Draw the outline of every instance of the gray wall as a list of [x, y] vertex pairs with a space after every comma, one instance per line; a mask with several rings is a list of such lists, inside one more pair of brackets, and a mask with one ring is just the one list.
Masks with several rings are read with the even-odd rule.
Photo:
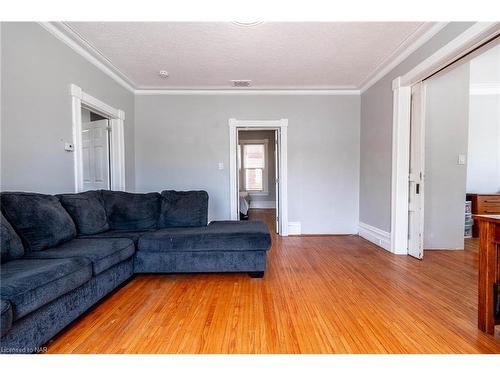
[[18, 190], [54, 193], [74, 191], [73, 153], [64, 152], [64, 142], [72, 141], [71, 100], [69, 85], [73, 83], [81, 87], [85, 91], [112, 106], [125, 111], [126, 190], [134, 190], [134, 95], [114, 81], [53, 36], [36, 23], [1, 23], [1, 190]]
[[458, 165], [458, 158], [459, 154], [467, 155], [469, 102], [469, 62], [455, 67], [451, 70], [427, 80], [426, 89], [425, 148], [424, 240], [424, 249], [463, 249], [464, 243], [464, 206], [466, 191], [467, 165]]
[[474, 23], [455, 22], [448, 25], [425, 44], [417, 50], [374, 85], [362, 94], [361, 99], [360, 180], [360, 221], [390, 233], [391, 209], [392, 130], [393, 101], [392, 80], [408, 71], [471, 26]]
[[[301, 221], [303, 233], [356, 233], [358, 220], [359, 174], [359, 126], [360, 96], [246, 95], [148, 95], [136, 97], [136, 146], [136, 187], [138, 191], [152, 191], [166, 189], [206, 189], [210, 195], [209, 214], [211, 219], [226, 219], [230, 217], [229, 196], [229, 139], [228, 118], [246, 120], [257, 119], [266, 120], [288, 118], [288, 165], [289, 221]], [[217, 170], [218, 162], [224, 162], [225, 170]]]
[[[275, 179], [275, 131], [265, 131], [251, 130], [249, 131], [239, 131], [239, 140], [261, 140], [268, 139], [268, 145], [267, 177], [268, 185], [268, 193], [264, 195], [258, 194], [250, 193], [252, 202], [263, 201], [275, 201], [276, 197], [275, 190], [276, 190]], [[242, 184], [242, 176], [240, 176], [240, 191]]]

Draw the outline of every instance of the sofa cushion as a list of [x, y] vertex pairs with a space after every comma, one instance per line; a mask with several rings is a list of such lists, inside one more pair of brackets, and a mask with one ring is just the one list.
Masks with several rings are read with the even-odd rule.
[[83, 284], [92, 277], [92, 267], [90, 261], [84, 258], [69, 258], [65, 259], [21, 259], [8, 262], [1, 265], [1, 274], [0, 295], [1, 299], [7, 300], [11, 303], [13, 311], [13, 320], [15, 321], [33, 311]]
[[11, 225], [1, 213], [0, 216], [1, 227], [0, 236], [1, 263], [12, 260], [20, 258], [24, 255], [24, 248], [22, 244], [21, 240], [14, 230]]
[[92, 262], [93, 269], [93, 274], [96, 275], [129, 258], [134, 255], [135, 249], [134, 244], [130, 239], [122, 238], [89, 238], [87, 239], [76, 239], [45, 251], [29, 254], [25, 257], [31, 259], [43, 259], [80, 258], [85, 258]]
[[55, 196], [34, 193], [14, 192], [7, 193], [1, 193], [1, 204], [3, 212], [6, 217], [23, 241], [27, 251], [39, 251], [62, 243], [70, 240], [76, 236], [76, 229], [73, 221], [68, 213]]
[[154, 228], [149, 230], [136, 231], [118, 230], [112, 230], [92, 235], [82, 235], [77, 238], [125, 238], [129, 239], [134, 242], [135, 245], [137, 245], [139, 238], [146, 233], [150, 233], [154, 231]]
[[161, 193], [161, 205], [158, 223], [158, 228], [179, 227], [191, 227], [206, 226], [208, 218], [208, 194], [204, 191], [182, 191], [166, 190]]
[[102, 191], [102, 195], [110, 229], [115, 230], [137, 230], [156, 229], [160, 207], [160, 193], [150, 193], [142, 194], [112, 191]]
[[106, 231], [110, 228], [107, 219], [106, 212], [103, 204], [101, 191], [88, 191], [83, 193], [71, 194], [65, 194], [57, 195], [63, 206], [68, 212], [75, 223], [78, 233], [85, 235], [94, 234]]
[[271, 239], [267, 226], [263, 222], [257, 221], [220, 221], [211, 223], [207, 226], [203, 227], [171, 228], [165, 228], [144, 235], [139, 239], [138, 248], [138, 252], [188, 251], [264, 251], [268, 250], [271, 244]]
[[9, 301], [3, 300], [4, 299], [0, 300], [1, 315], [0, 326], [0, 336], [2, 336], [10, 329], [12, 325], [13, 315], [12, 308]]

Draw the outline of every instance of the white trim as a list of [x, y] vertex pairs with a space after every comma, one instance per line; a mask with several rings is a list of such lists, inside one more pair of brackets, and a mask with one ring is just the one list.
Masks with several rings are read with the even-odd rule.
[[450, 63], [462, 57], [482, 44], [500, 33], [500, 22], [477, 22], [461, 34], [430, 56], [401, 77], [401, 86], [410, 86], [422, 80], [443, 68]]
[[[74, 150], [74, 178], [75, 192], [79, 192], [83, 191], [83, 170], [82, 141], [82, 137], [81, 100], [79, 96], [72, 95], [72, 131]], [[72, 86], [71, 91], [73, 94], [74, 89]]]
[[392, 166], [391, 183], [391, 189], [392, 193], [391, 202], [391, 252], [398, 254], [406, 254], [408, 249], [408, 203], [409, 193], [408, 188], [410, 137], [410, 127], [411, 87], [407, 86], [403, 87], [399, 87], [399, 81], [395, 81], [394, 87], [393, 112]]
[[119, 119], [110, 119], [110, 125], [112, 129], [110, 136], [110, 140], [111, 150], [110, 154], [111, 178], [111, 190], [120, 191], [125, 191], [125, 155], [124, 132], [123, 120], [118, 118]]
[[271, 209], [276, 208], [276, 203], [274, 200], [270, 201], [251, 200], [250, 203], [250, 208], [261, 209]]
[[393, 84], [394, 97], [393, 104], [393, 133], [392, 156], [392, 179], [391, 202], [391, 251], [398, 254], [408, 253], [408, 214], [409, 204], [408, 200], [409, 178], [410, 123], [411, 91], [411, 86], [419, 82], [463, 56], [500, 33], [500, 23], [492, 22], [477, 22], [468, 29], [402, 76], [394, 79]]
[[301, 222], [289, 222], [288, 225], [288, 235], [300, 235], [302, 234], [301, 229]]
[[139, 89], [135, 90], [135, 95], [333, 95], [331, 96], [340, 95], [360, 95], [360, 91], [356, 89]]
[[39, 22], [40, 27], [41, 26], [51, 34], [100, 70], [130, 92], [134, 93], [134, 84], [108, 60], [92, 47], [89, 43], [84, 40], [70, 28], [66, 24], [59, 22]]
[[359, 224], [359, 236], [390, 252], [391, 252], [391, 235], [387, 232], [375, 227], [369, 225], [361, 222]]
[[359, 95], [374, 84], [446, 26], [448, 22], [425, 23], [411, 35], [386, 59], [380, 64], [376, 68], [360, 86], [351, 85], [324, 87], [294, 87], [250, 89], [228, 89], [224, 87], [215, 87], [211, 88], [195, 87], [188, 88], [184, 87], [168, 88], [138, 86], [87, 40], [66, 22], [38, 22], [42, 27], [119, 84], [136, 95], [261, 95]]
[[403, 61], [410, 55], [427, 42], [447, 25], [450, 22], [436, 22], [434, 25], [424, 24], [413, 34], [387, 59], [382, 62], [368, 77], [361, 85], [360, 91], [363, 93], [381, 79]]
[[[139, 87], [126, 75], [90, 43], [69, 25], [64, 22], [38, 22], [42, 27], [55, 37], [126, 89], [137, 95], [359, 95], [377, 82], [412, 53], [419, 48], [446, 26], [448, 22], [437, 22], [432, 25], [426, 23], [402, 43], [400, 47], [375, 69], [357, 89], [356, 85], [324, 87], [314, 87], [304, 88], [296, 87], [249, 89], [227, 89], [223, 87], [207, 88], [184, 88], [180, 87], [167, 89], [155, 87]], [[492, 22], [488, 23], [483, 22], [478, 24], [493, 26], [497, 23]], [[475, 35], [475, 30], [469, 29], [471, 35]]]
[[77, 86], [71, 83], [70, 88], [70, 94], [72, 97], [72, 125], [74, 149], [74, 168], [75, 192], [79, 192], [83, 191], [83, 172], [82, 149], [82, 124], [81, 113], [82, 107], [86, 107], [92, 110], [109, 117], [111, 129], [110, 143], [111, 185], [111, 190], [125, 190], [124, 125], [125, 114], [123, 110], [116, 109], [84, 92]]
[[237, 132], [239, 128], [264, 129], [278, 129], [280, 136], [280, 155], [279, 182], [279, 212], [277, 213], [280, 225], [279, 232], [281, 236], [288, 236], [288, 203], [287, 180], [287, 135], [288, 119], [274, 120], [237, 120], [233, 118], [228, 120], [229, 131], [230, 171], [230, 216], [231, 220], [238, 220], [238, 186], [237, 181], [238, 177], [236, 153]]
[[77, 98], [81, 100], [83, 104], [89, 106], [98, 111], [103, 115], [115, 118], [122, 120], [125, 120], [125, 113], [121, 110], [116, 109], [110, 106], [96, 98], [84, 92], [83, 92], [81, 88], [71, 83], [70, 88], [70, 92], [72, 96]]

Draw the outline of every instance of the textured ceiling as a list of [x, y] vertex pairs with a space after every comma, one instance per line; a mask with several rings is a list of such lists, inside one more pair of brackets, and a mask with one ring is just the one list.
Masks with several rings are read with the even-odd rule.
[[[314, 23], [292, 22], [288, 23], [264, 22], [252, 27], [248, 27], [226, 22], [72, 22], [65, 24], [131, 81], [136, 88], [203, 89], [231, 88], [230, 80], [252, 80], [252, 88], [294, 89], [317, 89], [358, 88], [380, 68], [416, 38], [428, 24], [409, 22], [370, 22]], [[160, 78], [158, 72], [165, 69], [170, 74], [167, 79]]]

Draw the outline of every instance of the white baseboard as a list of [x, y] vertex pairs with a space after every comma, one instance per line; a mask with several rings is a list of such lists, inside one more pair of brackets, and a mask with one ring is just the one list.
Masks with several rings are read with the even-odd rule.
[[254, 200], [250, 201], [250, 208], [263, 209], [271, 209], [276, 207], [275, 201], [261, 201]]
[[359, 225], [359, 236], [379, 246], [388, 251], [390, 251], [391, 245], [391, 238], [390, 233], [364, 223], [360, 222]]
[[288, 235], [301, 235], [301, 223], [299, 222], [289, 222], [288, 225]]

